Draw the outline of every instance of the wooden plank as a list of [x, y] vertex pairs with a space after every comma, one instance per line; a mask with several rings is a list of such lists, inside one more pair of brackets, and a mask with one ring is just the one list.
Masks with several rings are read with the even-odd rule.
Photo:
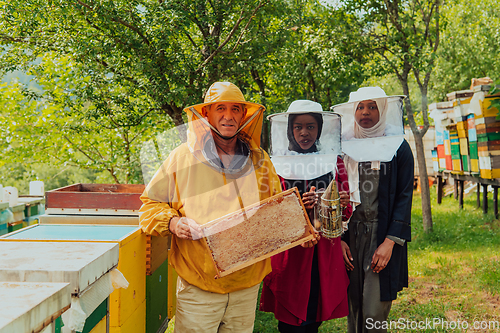
[[45, 211], [46, 214], [51, 215], [85, 215], [108, 216], [138, 216], [139, 213], [138, 210], [131, 210], [109, 209], [101, 209], [97, 208], [93, 209], [73, 208], [47, 208]]
[[481, 200], [480, 195], [481, 189], [481, 185], [478, 181], [477, 186], [476, 192], [477, 196], [477, 208], [480, 208], [481, 206]]
[[454, 181], [454, 199], [457, 200], [458, 198], [458, 181]]
[[141, 184], [81, 184], [81, 192], [94, 192], [117, 193], [131, 193], [142, 194], [145, 188], [145, 186]]
[[494, 186], [493, 189], [494, 189], [493, 200], [494, 210], [495, 218], [498, 219], [498, 187]]
[[293, 188], [243, 209], [200, 226], [203, 234], [205, 243], [212, 255], [212, 259], [217, 272], [216, 278], [222, 277], [305, 242], [314, 239], [314, 231], [297, 189]]
[[464, 181], [460, 180], [459, 181], [459, 208], [462, 209], [463, 209], [463, 205], [464, 189]]
[[126, 216], [116, 215], [110, 216], [80, 215], [52, 215], [46, 214], [39, 217], [40, 224], [78, 224], [111, 225], [132, 225], [139, 226], [139, 216]]
[[443, 180], [441, 175], [438, 175], [437, 178], [437, 203], [440, 204], [442, 203], [443, 189]]

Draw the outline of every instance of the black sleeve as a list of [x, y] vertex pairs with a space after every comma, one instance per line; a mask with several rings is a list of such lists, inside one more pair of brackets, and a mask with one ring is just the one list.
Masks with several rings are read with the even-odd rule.
[[397, 164], [397, 176], [395, 197], [390, 225], [387, 234], [409, 241], [411, 240], [411, 229], [410, 225], [411, 219], [411, 212], [413, 188], [414, 176], [414, 158], [409, 144], [404, 140], [397, 152], [396, 158]]

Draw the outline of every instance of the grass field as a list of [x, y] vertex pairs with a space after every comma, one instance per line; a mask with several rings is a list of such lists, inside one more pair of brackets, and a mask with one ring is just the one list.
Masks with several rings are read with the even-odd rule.
[[[389, 319], [398, 323], [389, 332], [500, 332], [500, 256], [500, 222], [494, 219], [492, 199], [489, 203], [490, 210], [486, 216], [476, 205], [476, 193], [472, 192], [464, 201], [464, 209], [460, 211], [458, 202], [451, 197], [444, 198], [441, 205], [437, 205], [433, 186], [431, 199], [434, 228], [432, 233], [424, 234], [422, 224], [420, 194], [415, 192], [412, 213], [412, 240], [409, 244], [409, 288], [402, 291], [393, 303]], [[277, 332], [277, 323], [272, 314], [257, 311], [254, 333]], [[347, 332], [346, 318], [323, 323], [319, 332]], [[427, 327], [417, 328], [417, 323], [429, 321]]]

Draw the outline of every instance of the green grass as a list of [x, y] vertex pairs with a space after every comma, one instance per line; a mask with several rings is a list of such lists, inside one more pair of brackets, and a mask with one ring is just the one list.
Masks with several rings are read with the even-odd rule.
[[[409, 244], [409, 270], [410, 280], [409, 287], [401, 292], [392, 307], [389, 320], [397, 321], [401, 318], [409, 321], [441, 320], [449, 322], [468, 321], [470, 332], [492, 332], [500, 330], [471, 330], [474, 321], [500, 321], [500, 222], [494, 219], [492, 193], [488, 202], [489, 212], [484, 216], [482, 209], [477, 208], [475, 191], [464, 199], [464, 210], [459, 209], [458, 201], [450, 197], [443, 198], [441, 206], [436, 203], [435, 189], [433, 186], [431, 198], [433, 221], [433, 231], [427, 234], [423, 231], [420, 194], [415, 191], [412, 212], [412, 240]], [[264, 333], [277, 332], [277, 323], [272, 314], [257, 311], [254, 332]], [[319, 332], [347, 332], [347, 320], [343, 318], [323, 323]], [[440, 327], [435, 330], [404, 330], [400, 328], [391, 329], [390, 332], [460, 332], [465, 330]]]

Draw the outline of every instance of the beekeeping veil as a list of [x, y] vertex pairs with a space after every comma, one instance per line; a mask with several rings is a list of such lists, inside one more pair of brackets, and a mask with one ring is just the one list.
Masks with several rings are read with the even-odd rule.
[[[336, 172], [337, 157], [341, 152], [341, 142], [340, 137], [341, 121], [339, 115], [329, 112], [324, 112], [320, 104], [309, 100], [297, 100], [292, 102], [286, 112], [267, 116], [271, 124], [271, 159], [278, 175], [286, 179], [303, 180], [315, 179], [330, 172]], [[318, 129], [315, 141], [309, 149], [302, 149], [293, 134], [293, 123], [297, 116], [306, 114], [311, 115], [318, 125]]]
[[[358, 181], [359, 177], [357, 167], [359, 162], [372, 162], [372, 169], [380, 169], [380, 162], [386, 162], [391, 161], [404, 139], [403, 114], [403, 100], [404, 96], [387, 96], [383, 89], [379, 87], [363, 87], [350, 94], [348, 102], [334, 106], [331, 109], [342, 116], [342, 151], [346, 156], [345, 160], [348, 171], [349, 179], [349, 184], [351, 191], [351, 200], [359, 203]], [[370, 128], [364, 128], [359, 125], [355, 119], [355, 115], [358, 104], [363, 101], [375, 101], [379, 111], [379, 119], [377, 123]], [[353, 198], [353, 192], [356, 193]]]
[[[255, 172], [264, 164], [265, 155], [260, 146], [260, 139], [264, 107], [258, 104], [246, 102], [240, 89], [230, 82], [216, 82], [207, 91], [204, 102], [184, 109], [187, 115], [186, 140], [183, 144], [187, 145], [189, 155], [174, 154], [185, 149], [180, 149], [181, 142], [172, 138], [178, 137], [178, 130], [174, 129], [165, 135], [158, 136], [149, 142], [141, 152], [141, 161], [144, 170], [145, 162], [152, 161], [148, 170], [156, 172], [147, 178], [143, 171], [144, 178], [148, 183], [146, 190], [148, 197], [152, 200], [160, 202], [182, 202], [184, 215], [202, 224], [260, 201], [259, 179]], [[204, 108], [223, 102], [242, 104], [246, 112], [235, 135], [225, 138], [205, 116]], [[226, 140], [237, 139], [236, 153], [229, 164], [223, 164], [217, 151], [215, 136], [219, 136]], [[259, 176], [264, 172], [259, 171]]]

